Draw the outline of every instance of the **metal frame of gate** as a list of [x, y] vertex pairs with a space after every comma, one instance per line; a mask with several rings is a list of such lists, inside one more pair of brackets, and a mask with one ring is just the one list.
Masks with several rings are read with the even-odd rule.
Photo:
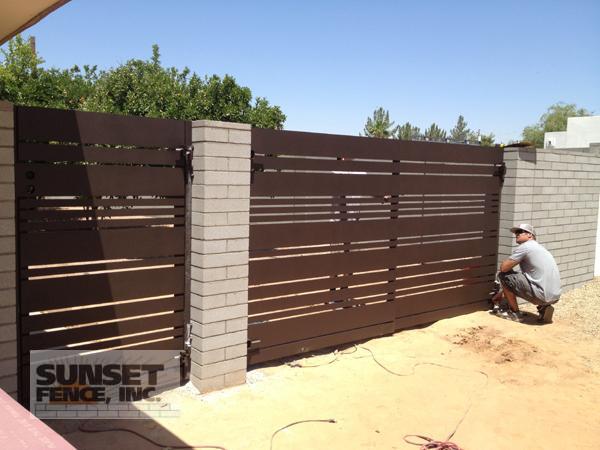
[[392, 140], [259, 129], [252, 129], [252, 176], [250, 210], [249, 321], [249, 363], [252, 364], [385, 334], [485, 307], [495, 274], [497, 261], [500, 192], [503, 177], [503, 149], [466, 145]]
[[141, 349], [183, 349], [189, 302], [189, 282], [186, 278], [189, 224], [187, 216], [191, 145], [191, 123], [186, 121], [133, 117], [66, 110], [17, 107], [15, 113], [15, 173], [17, 241], [17, 288], [19, 391], [21, 403], [27, 400], [29, 351], [41, 349], [103, 349], [123, 347]]

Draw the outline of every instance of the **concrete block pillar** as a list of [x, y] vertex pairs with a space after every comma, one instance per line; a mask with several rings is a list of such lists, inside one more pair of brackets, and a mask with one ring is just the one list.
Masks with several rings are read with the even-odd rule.
[[0, 388], [16, 398], [17, 392], [17, 355], [16, 296], [15, 211], [14, 164], [14, 118], [13, 105], [5, 101], [0, 101]]
[[192, 327], [191, 382], [202, 392], [206, 392], [245, 383], [247, 359], [249, 208], [250, 186], [250, 151], [251, 125], [202, 120], [192, 122], [192, 140], [194, 145], [192, 199], [191, 289], [190, 312]]

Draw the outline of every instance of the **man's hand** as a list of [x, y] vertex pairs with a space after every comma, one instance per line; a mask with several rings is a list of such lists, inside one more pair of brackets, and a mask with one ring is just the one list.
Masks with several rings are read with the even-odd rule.
[[500, 271], [504, 273], [509, 271], [514, 267], [520, 263], [511, 259], [506, 259], [501, 263], [500, 267]]

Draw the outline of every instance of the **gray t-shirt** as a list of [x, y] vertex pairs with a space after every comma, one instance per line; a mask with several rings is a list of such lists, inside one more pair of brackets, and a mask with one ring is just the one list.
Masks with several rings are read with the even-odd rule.
[[533, 290], [536, 297], [548, 301], [554, 301], [559, 299], [561, 294], [560, 275], [557, 265], [553, 257], [548, 250], [547, 250], [535, 240], [530, 240], [519, 245], [513, 252], [509, 259], [519, 262], [520, 267], [522, 272], [530, 282]]

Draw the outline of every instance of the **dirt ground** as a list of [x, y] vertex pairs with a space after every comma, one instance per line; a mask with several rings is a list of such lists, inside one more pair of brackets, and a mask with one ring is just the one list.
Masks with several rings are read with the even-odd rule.
[[[181, 405], [182, 412], [178, 419], [123, 421], [90, 420], [84, 423], [84, 428], [97, 430], [116, 427], [133, 429], [167, 447], [217, 445], [229, 449], [287, 449], [418, 449], [403, 441], [406, 434], [418, 434], [444, 440], [458, 427], [452, 441], [467, 450], [599, 449], [600, 438], [600, 338], [579, 326], [577, 314], [561, 315], [559, 302], [554, 324], [538, 326], [533, 315], [522, 325], [480, 312], [441, 321], [427, 327], [400, 332], [393, 336], [375, 339], [342, 349], [250, 371], [246, 385], [202, 396], [195, 394], [189, 386], [164, 393], [161, 400]], [[102, 433], [81, 433], [75, 421], [60, 423], [48, 421], [79, 449], [133, 449], [158, 448], [134, 435], [118, 431]], [[296, 421], [334, 419], [336, 423], [312, 422], [294, 425], [272, 436], [277, 429]], [[600, 305], [600, 297], [595, 289], [592, 300], [595, 306]], [[295, 365], [317, 366], [302, 368]]]

